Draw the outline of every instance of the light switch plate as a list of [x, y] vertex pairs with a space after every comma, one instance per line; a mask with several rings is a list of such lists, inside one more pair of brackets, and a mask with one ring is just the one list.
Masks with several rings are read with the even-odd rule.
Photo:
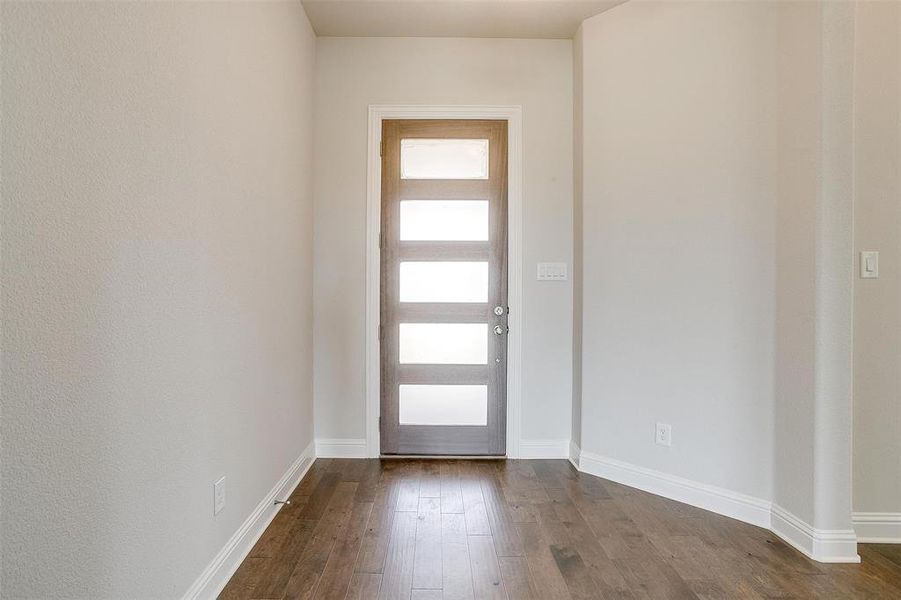
[[879, 255], [878, 251], [860, 251], [860, 278], [878, 278], [879, 274], [879, 270], [878, 261]]
[[563, 281], [567, 280], [567, 263], [558, 263], [542, 262], [537, 264], [537, 280], [542, 281]]

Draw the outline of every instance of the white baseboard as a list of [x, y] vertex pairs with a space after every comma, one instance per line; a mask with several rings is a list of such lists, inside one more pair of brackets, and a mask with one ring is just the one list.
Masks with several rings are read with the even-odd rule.
[[901, 544], [901, 513], [855, 512], [851, 514], [853, 525], [858, 537], [858, 542], [867, 543]]
[[632, 487], [707, 510], [754, 525], [770, 529], [771, 502], [766, 501], [722, 488], [694, 481], [583, 451], [580, 455], [578, 463], [581, 471]]
[[824, 563], [860, 563], [860, 558], [857, 552], [857, 537], [854, 530], [829, 530], [817, 529], [778, 505], [773, 505], [771, 530], [789, 544], [813, 560]]
[[569, 456], [569, 450], [570, 440], [566, 439], [559, 440], [551, 439], [524, 439], [520, 441], [520, 459], [567, 459]]
[[323, 458], [367, 458], [367, 444], [365, 439], [315, 439], [316, 457]]
[[580, 469], [580, 464], [581, 450], [578, 444], [577, 445], [574, 441], [570, 441], [569, 450], [569, 460], [574, 467], [578, 470]]
[[[857, 551], [857, 536], [853, 530], [826, 530], [816, 529], [786, 510], [768, 501], [718, 487], [694, 481], [587, 452], [579, 452], [576, 458], [570, 459], [580, 471], [713, 512], [770, 530], [792, 546], [813, 560], [826, 563], [856, 563], [860, 561]], [[890, 522], [901, 528], [901, 517], [896, 521], [891, 521], [881, 516], [877, 523]], [[573, 444], [574, 452], [579, 448]]]
[[312, 465], [315, 458], [313, 451], [315, 446], [311, 443], [291, 465], [285, 473], [213, 559], [184, 595], [182, 600], [203, 600], [216, 598], [281, 508], [273, 503], [276, 499], [288, 497]]

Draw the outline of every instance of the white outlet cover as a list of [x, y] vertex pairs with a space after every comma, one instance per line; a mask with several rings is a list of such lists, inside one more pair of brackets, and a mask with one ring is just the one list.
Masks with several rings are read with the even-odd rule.
[[224, 509], [225, 505], [226, 491], [225, 484], [226, 478], [223, 476], [214, 483], [214, 516], [219, 514]]
[[655, 430], [655, 440], [656, 444], [670, 447], [672, 443], [672, 426], [669, 424], [657, 422]]

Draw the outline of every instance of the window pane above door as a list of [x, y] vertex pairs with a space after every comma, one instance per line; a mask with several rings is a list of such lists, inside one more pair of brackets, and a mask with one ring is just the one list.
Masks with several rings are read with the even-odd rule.
[[400, 302], [467, 303], [484, 303], [488, 301], [488, 262], [451, 262], [400, 262]]
[[489, 241], [489, 204], [487, 200], [409, 200], [400, 202], [400, 241]]
[[400, 158], [402, 179], [488, 179], [488, 167], [489, 143], [487, 139], [423, 139], [401, 139], [401, 149]]
[[399, 420], [401, 425], [476, 426], [487, 426], [487, 385], [399, 385]]
[[464, 365], [487, 364], [488, 323], [399, 323], [399, 363], [404, 364], [459, 364]]

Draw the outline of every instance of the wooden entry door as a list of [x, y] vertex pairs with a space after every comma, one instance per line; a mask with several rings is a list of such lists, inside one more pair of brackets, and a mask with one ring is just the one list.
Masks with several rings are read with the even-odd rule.
[[507, 278], [507, 122], [499, 120], [383, 120], [382, 127], [380, 348], [381, 352], [381, 450], [383, 454], [470, 455], [504, 455], [506, 446]]

